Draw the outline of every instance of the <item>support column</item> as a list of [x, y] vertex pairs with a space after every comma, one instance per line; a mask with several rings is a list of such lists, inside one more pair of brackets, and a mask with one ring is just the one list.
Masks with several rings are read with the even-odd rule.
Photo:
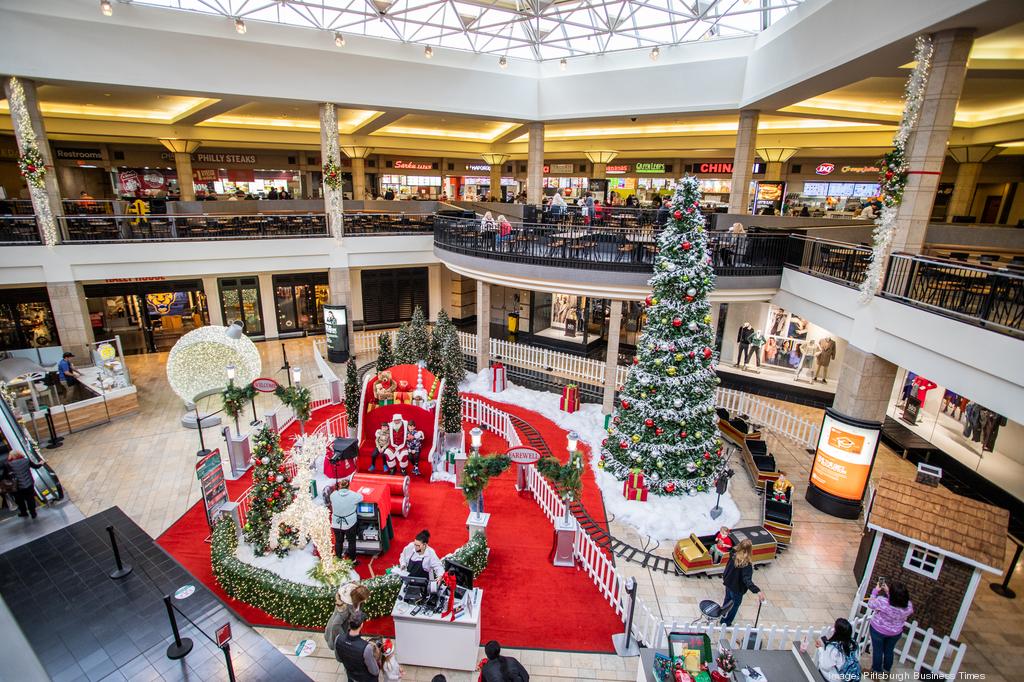
[[1001, 152], [1003, 148], [992, 146], [949, 146], [948, 151], [949, 155], [959, 164], [953, 190], [951, 195], [946, 218], [946, 222], [953, 223], [953, 217], [970, 215], [978, 179], [980, 175], [983, 163], [995, 157]]
[[489, 195], [495, 197], [500, 201], [502, 199], [501, 192], [501, 184], [502, 168], [501, 164], [490, 164], [490, 184]]
[[896, 217], [891, 252], [920, 253], [924, 243], [957, 106], [962, 91], [968, 58], [973, 42], [973, 29], [952, 29], [933, 34], [934, 49], [931, 70], [925, 90], [918, 121], [907, 143], [906, 161], [910, 172]]
[[82, 364], [89, 364], [89, 344], [95, 340], [82, 284], [72, 281], [64, 282], [47, 282], [47, 288], [54, 319], [63, 349], [74, 353]]
[[848, 344], [844, 355], [833, 405], [834, 409], [843, 414], [854, 418], [880, 422], [884, 421], [897, 373], [897, 366], [886, 360]]
[[332, 305], [345, 305], [348, 313], [348, 347], [353, 355], [355, 351], [353, 324], [352, 326], [353, 314], [351, 284], [351, 277], [349, 268], [331, 267], [328, 271], [328, 281], [330, 301]]
[[[321, 152], [322, 164], [332, 163], [340, 172], [340, 151], [338, 143], [338, 132], [337, 113], [334, 103], [321, 103], [319, 107], [321, 142]], [[340, 183], [340, 176], [337, 189], [332, 189], [327, 183], [327, 179], [325, 174], [323, 186], [323, 191], [329, 231], [337, 240], [343, 236], [343, 187]]]
[[613, 299], [611, 303], [607, 346], [602, 410], [605, 415], [612, 414], [616, 389], [616, 376], [617, 372], [623, 302]]
[[61, 228], [58, 219], [63, 216], [62, 202], [51, 151], [38, 101], [35, 81], [7, 78], [4, 82], [4, 89], [9, 104], [14, 132], [19, 152], [25, 154], [28, 147], [33, 146], [38, 150], [46, 170], [42, 188], [29, 184], [30, 196], [43, 243], [51, 245], [61, 242]]
[[272, 281], [272, 275], [269, 273], [259, 273], [258, 277], [261, 303], [261, 311], [264, 330], [264, 337], [269, 340], [278, 338], [279, 336], [275, 299], [275, 292]]
[[224, 320], [218, 285], [218, 278], [215, 276], [206, 276], [202, 278], [203, 288], [206, 299], [208, 315], [211, 325], [222, 325], [226, 326], [234, 320]]
[[173, 153], [180, 194], [181, 201], [195, 201], [195, 194], [191, 156], [189, 153]]
[[536, 206], [542, 204], [543, 193], [544, 137], [544, 124], [540, 122], [530, 123], [529, 131], [527, 169], [527, 203]]
[[351, 158], [352, 167], [353, 189], [353, 200], [361, 201], [365, 199], [365, 159], [359, 158]]
[[769, 162], [766, 164], [765, 179], [767, 181], [781, 181], [782, 179], [783, 162]]
[[729, 206], [729, 214], [747, 214], [750, 198], [749, 185], [752, 178], [753, 164], [757, 138], [757, 130], [759, 118], [759, 112], [755, 110], [742, 110], [740, 114], [733, 165]]
[[483, 372], [489, 367], [490, 331], [491, 287], [489, 283], [477, 279], [477, 294], [476, 298], [477, 318], [477, 372]]

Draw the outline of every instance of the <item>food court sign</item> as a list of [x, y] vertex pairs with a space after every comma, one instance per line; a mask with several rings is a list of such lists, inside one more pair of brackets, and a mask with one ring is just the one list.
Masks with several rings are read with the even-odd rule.
[[635, 172], [638, 174], [662, 174], [666, 172], [665, 170], [666, 164], [661, 162], [641, 162], [635, 164]]
[[418, 162], [402, 160], [395, 160], [393, 163], [393, 167], [397, 169], [416, 170], [432, 170], [434, 165], [430, 162]]

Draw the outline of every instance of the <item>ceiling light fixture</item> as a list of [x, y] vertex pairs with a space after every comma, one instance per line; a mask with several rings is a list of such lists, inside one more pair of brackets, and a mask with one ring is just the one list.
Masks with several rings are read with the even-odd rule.
[[431, 46], [426, 46], [424, 49], [424, 57], [430, 60], [433, 56], [433, 50]]
[[660, 47], [656, 46], [650, 52], [649, 56], [652, 61], [657, 61], [660, 56]]
[[334, 37], [334, 41], [336, 46], [340, 48], [340, 47], [344, 47], [346, 43], [345, 38], [341, 32], [335, 32]]
[[100, 0], [99, 4], [102, 15], [108, 17], [112, 16], [113, 12], [113, 8], [112, 4], [110, 0]]
[[241, 35], [245, 34], [247, 30], [245, 22], [240, 18], [236, 18], [234, 23], [236, 32]]
[[500, 68], [504, 70], [505, 69], [507, 69], [508, 65], [508, 61], [506, 56], [501, 56], [498, 62]]
[[567, 62], [566, 58], [562, 58], [559, 63], [560, 70], [565, 71], [567, 68]]

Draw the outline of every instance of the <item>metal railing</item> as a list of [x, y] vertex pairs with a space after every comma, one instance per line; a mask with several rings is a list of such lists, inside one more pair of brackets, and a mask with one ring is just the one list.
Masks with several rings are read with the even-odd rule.
[[22, 245], [41, 244], [41, 238], [35, 216], [31, 215], [26, 216], [22, 215], [15, 216], [3, 215], [0, 219], [0, 244], [15, 245]]
[[345, 213], [343, 221], [343, 235], [348, 236], [378, 236], [402, 234], [429, 234], [433, 231], [434, 215], [429, 213], [422, 214], [392, 213]]
[[567, 226], [582, 226], [586, 225], [603, 226], [624, 229], [634, 229], [664, 225], [668, 220], [670, 215], [665, 211], [659, 212], [658, 208], [632, 208], [601, 205], [595, 216], [584, 215], [582, 207], [577, 205], [569, 205], [560, 211], [550, 205], [536, 207], [530, 206], [524, 216], [529, 217], [531, 213], [539, 223]]
[[[444, 250], [466, 255], [511, 262], [595, 270], [651, 272], [657, 255], [660, 232], [649, 225], [637, 228], [608, 227], [596, 225], [519, 223], [503, 234], [499, 229], [481, 229], [480, 221], [439, 216], [435, 220], [434, 231], [435, 245]], [[769, 276], [781, 274], [788, 246], [788, 234], [740, 234], [708, 233], [708, 249], [718, 276]]]
[[790, 235], [785, 258], [785, 266], [811, 275], [827, 279], [846, 286], [857, 287], [863, 282], [872, 252], [871, 248], [847, 243], [799, 235]]
[[324, 214], [311, 214], [285, 215], [201, 215], [196, 216], [151, 214], [144, 216], [129, 215], [65, 216], [58, 219], [64, 242], [69, 243], [96, 243], [129, 241], [212, 240], [318, 237], [329, 236]]
[[1024, 271], [1016, 272], [915, 255], [895, 254], [890, 257], [888, 270], [881, 293], [883, 297], [1005, 334], [1024, 335]]

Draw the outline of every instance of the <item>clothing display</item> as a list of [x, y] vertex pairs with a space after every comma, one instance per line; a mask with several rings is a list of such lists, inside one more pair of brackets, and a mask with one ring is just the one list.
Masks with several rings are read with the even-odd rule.
[[795, 380], [799, 378], [805, 368], [813, 369], [815, 359], [819, 352], [819, 348], [817, 342], [812, 340], [801, 345], [800, 348], [801, 357], [797, 369]]
[[821, 375], [820, 381], [826, 384], [830, 361], [836, 357], [836, 344], [834, 340], [830, 338], [824, 338], [819, 345], [820, 350], [816, 358], [815, 370], [813, 380], [818, 381]]
[[755, 361], [757, 368], [760, 369], [761, 363], [760, 355], [762, 346], [764, 346], [766, 341], [763, 335], [758, 331], [754, 331], [749, 340], [749, 345], [743, 359], [744, 368], [749, 362], [752, 356]]
[[994, 451], [996, 440], [1000, 426], [1005, 426], [1007, 423], [1007, 418], [992, 411], [985, 408], [981, 408], [981, 432], [982, 450], [990, 452]]
[[739, 329], [737, 334], [738, 350], [736, 357], [735, 367], [746, 363], [749, 352], [750, 342], [754, 334], [754, 328], [746, 321]]

